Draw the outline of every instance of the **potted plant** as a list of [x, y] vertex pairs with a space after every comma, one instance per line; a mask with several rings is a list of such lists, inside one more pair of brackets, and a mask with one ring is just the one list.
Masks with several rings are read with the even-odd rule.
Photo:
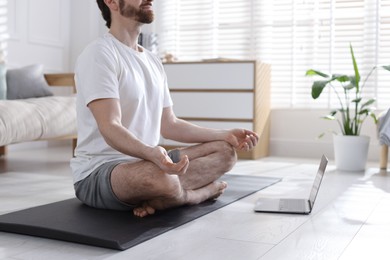
[[390, 65], [384, 66], [374, 66], [361, 84], [361, 78], [355, 57], [352, 45], [350, 43], [350, 52], [354, 71], [354, 75], [338, 74], [329, 75], [319, 71], [311, 69], [306, 72], [306, 76], [317, 76], [324, 79], [314, 81], [312, 85], [312, 99], [318, 99], [325, 87], [330, 87], [337, 96], [340, 106], [338, 109], [333, 110], [323, 118], [329, 120], [336, 120], [341, 130], [341, 135], [334, 135], [334, 148], [336, 164], [337, 168], [341, 170], [354, 171], [361, 171], [365, 169], [367, 159], [369, 140], [369, 136], [360, 136], [361, 127], [367, 117], [371, 117], [377, 124], [377, 118], [374, 112], [375, 108], [372, 106], [375, 102], [375, 98], [364, 99], [362, 95], [366, 82], [371, 75], [378, 67], [390, 71]]

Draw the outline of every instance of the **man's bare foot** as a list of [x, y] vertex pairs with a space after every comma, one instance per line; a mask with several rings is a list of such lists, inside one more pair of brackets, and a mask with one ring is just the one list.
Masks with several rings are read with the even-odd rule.
[[217, 199], [220, 195], [222, 195], [225, 190], [227, 187], [227, 183], [222, 181], [215, 181], [203, 187], [196, 190], [188, 190], [187, 193], [187, 204], [191, 205], [195, 205], [203, 202], [207, 200], [213, 200]]
[[211, 198], [209, 198], [215, 200], [223, 194], [228, 185], [226, 182], [222, 181], [221, 182], [217, 182], [218, 188], [217, 193]]
[[162, 210], [183, 205], [194, 205], [199, 204], [207, 200], [214, 200], [218, 198], [224, 191], [227, 187], [227, 183], [222, 181], [215, 181], [203, 187], [196, 190], [187, 190], [182, 194], [185, 194], [181, 199], [177, 200], [157, 199], [144, 202], [140, 207], [134, 208], [133, 212], [135, 216], [143, 217], [154, 214], [156, 210]]

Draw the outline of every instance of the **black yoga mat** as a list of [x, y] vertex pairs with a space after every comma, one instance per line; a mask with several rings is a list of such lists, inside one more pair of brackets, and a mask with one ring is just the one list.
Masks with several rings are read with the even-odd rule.
[[154, 215], [143, 218], [136, 217], [130, 212], [95, 209], [84, 205], [75, 198], [10, 213], [0, 216], [0, 231], [36, 236], [73, 242], [121, 250], [127, 249], [177, 227], [227, 205], [281, 180], [277, 178], [231, 175], [225, 175], [222, 179], [228, 183], [228, 187], [224, 194], [214, 201], [208, 201], [195, 206], [185, 206], [158, 212]]

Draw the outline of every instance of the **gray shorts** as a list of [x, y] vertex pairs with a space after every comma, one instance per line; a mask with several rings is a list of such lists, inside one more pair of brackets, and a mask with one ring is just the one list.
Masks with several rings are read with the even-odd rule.
[[127, 211], [134, 209], [134, 205], [130, 205], [123, 202], [118, 199], [114, 193], [112, 189], [111, 182], [111, 174], [114, 168], [119, 164], [127, 161], [123, 160], [118, 160], [116, 161], [106, 162], [93, 171], [91, 174], [82, 180], [74, 184], [75, 192], [77, 198], [85, 204], [92, 207], [96, 208], [116, 210]]
[[[114, 193], [112, 189], [111, 182], [111, 174], [114, 168], [119, 164], [128, 161], [124, 160], [117, 160], [104, 163], [96, 169], [88, 176], [82, 180], [74, 184], [75, 192], [77, 198], [85, 204], [92, 207], [96, 208], [116, 210], [127, 211], [134, 209], [135, 205], [126, 204], [118, 199]], [[178, 162], [180, 159], [180, 154], [179, 150], [172, 150], [167, 152], [173, 162]]]

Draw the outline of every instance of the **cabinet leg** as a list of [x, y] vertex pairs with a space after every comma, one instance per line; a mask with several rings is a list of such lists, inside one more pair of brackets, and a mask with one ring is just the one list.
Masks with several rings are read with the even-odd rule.
[[387, 169], [388, 159], [388, 147], [387, 145], [383, 145], [381, 146], [380, 163], [380, 169], [386, 170]]
[[75, 149], [77, 145], [77, 138], [73, 138], [75, 139], [72, 139], [72, 153], [74, 157], [75, 154]]
[[6, 155], [6, 149], [7, 151], [6, 146], [0, 146], [0, 156], [2, 156]]

